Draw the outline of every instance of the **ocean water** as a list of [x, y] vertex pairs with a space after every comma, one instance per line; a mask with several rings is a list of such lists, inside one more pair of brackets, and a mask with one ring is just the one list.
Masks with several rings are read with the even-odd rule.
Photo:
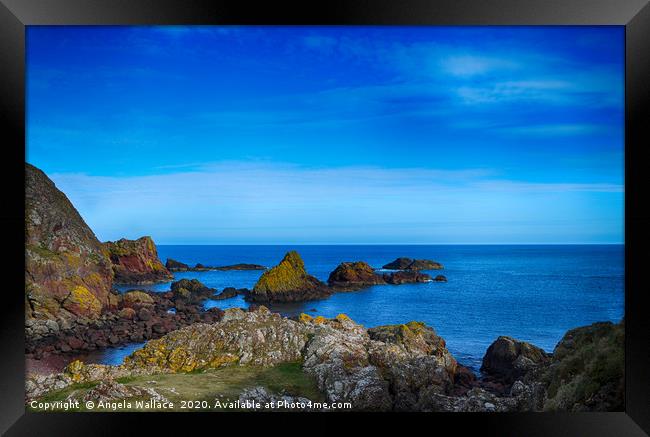
[[[374, 286], [360, 291], [334, 294], [327, 299], [294, 304], [275, 305], [271, 308], [289, 316], [302, 312], [331, 318], [342, 312], [367, 327], [416, 321], [425, 322], [446, 340], [447, 347], [462, 364], [477, 371], [488, 345], [500, 335], [506, 335], [532, 343], [550, 352], [568, 329], [600, 321], [620, 321], [624, 313], [624, 245], [428, 245], [254, 246], [200, 246], [160, 245], [157, 250], [163, 263], [169, 257], [188, 264], [223, 265], [239, 263], [255, 263], [270, 267], [278, 263], [288, 250], [297, 250], [303, 258], [309, 273], [324, 281], [339, 262], [364, 260], [377, 269], [400, 256], [431, 259], [444, 264], [444, 270], [429, 272], [445, 274], [448, 283], [436, 283]], [[210, 271], [206, 272], [176, 272], [175, 278], [197, 278], [206, 285], [220, 290], [228, 286], [252, 288], [262, 271]], [[242, 296], [221, 301], [206, 301], [205, 307], [248, 307]], [[103, 354], [100, 362], [119, 363], [130, 347]], [[143, 288], [162, 292], [169, 290], [170, 283], [145, 286], [120, 286], [121, 290]]]

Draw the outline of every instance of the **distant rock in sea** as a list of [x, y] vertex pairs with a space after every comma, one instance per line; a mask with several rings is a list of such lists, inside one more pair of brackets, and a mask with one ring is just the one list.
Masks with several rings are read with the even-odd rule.
[[292, 302], [319, 299], [329, 296], [332, 292], [325, 284], [306, 272], [303, 260], [296, 251], [289, 251], [278, 265], [264, 272], [246, 298], [250, 301], [257, 302]]
[[346, 262], [339, 264], [333, 272], [329, 275], [328, 284], [334, 291], [353, 291], [375, 285], [384, 285], [386, 284], [397, 285], [409, 283], [418, 283], [429, 282], [432, 280], [429, 275], [415, 271], [400, 271], [391, 273], [379, 274], [369, 265], [361, 260], [356, 262]]
[[365, 262], [361, 261], [355, 262], [344, 262], [338, 265], [335, 270], [330, 273], [328, 280], [328, 285], [338, 291], [350, 291], [368, 287], [374, 285], [378, 285], [386, 283], [382, 275], [377, 274], [372, 267]]
[[383, 269], [398, 270], [436, 270], [443, 269], [442, 264], [434, 261], [423, 259], [413, 259], [404, 257], [400, 257], [390, 263], [387, 264], [382, 267]]
[[166, 264], [166, 268], [170, 271], [210, 271], [214, 270], [219, 271], [244, 270], [266, 270], [266, 267], [261, 265], [255, 264], [240, 263], [231, 265], [221, 266], [208, 266], [198, 263], [193, 267], [191, 267], [187, 264], [168, 258]]
[[165, 266], [170, 272], [179, 271], [186, 271], [190, 269], [190, 267], [186, 264], [175, 260], [170, 258], [168, 258], [165, 264]]
[[156, 247], [151, 237], [145, 236], [135, 240], [121, 239], [117, 241], [104, 243], [105, 250], [113, 265], [114, 279], [115, 283], [139, 284], [143, 284], [168, 281], [173, 279], [173, 276], [162, 263], [158, 256]]

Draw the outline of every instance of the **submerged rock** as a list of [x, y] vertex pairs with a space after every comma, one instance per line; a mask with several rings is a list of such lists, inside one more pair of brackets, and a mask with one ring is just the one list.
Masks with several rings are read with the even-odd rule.
[[79, 317], [98, 318], [103, 310], [111, 307], [110, 297], [113, 278], [110, 260], [103, 250], [102, 245], [69, 200], [42, 171], [31, 165], [25, 163], [25, 305], [26, 319], [73, 319]]
[[252, 290], [247, 296], [247, 300], [258, 302], [293, 302], [324, 298], [331, 294], [331, 290], [323, 283], [306, 272], [303, 260], [295, 250], [287, 253], [280, 263], [276, 266], [264, 272]]
[[156, 247], [150, 236], [145, 236], [135, 240], [121, 239], [115, 242], [108, 242], [104, 243], [105, 250], [113, 265], [115, 283], [142, 284], [167, 281], [173, 279], [173, 276], [161, 262], [158, 256]]

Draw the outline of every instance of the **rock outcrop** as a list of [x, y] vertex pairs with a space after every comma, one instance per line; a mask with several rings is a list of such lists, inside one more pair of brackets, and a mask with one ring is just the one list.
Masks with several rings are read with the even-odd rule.
[[392, 273], [388, 273], [383, 274], [383, 278], [387, 284], [398, 285], [412, 283], [424, 283], [432, 281], [431, 277], [427, 274], [418, 272], [420, 271], [412, 270], [414, 271], [400, 271]]
[[511, 384], [535, 368], [550, 362], [550, 356], [543, 350], [529, 343], [521, 341], [505, 336], [499, 336], [488, 348], [482, 362], [481, 371], [496, 380], [505, 384]]
[[98, 318], [104, 309], [112, 305], [109, 298], [113, 279], [111, 263], [99, 241], [69, 200], [42, 171], [26, 163], [25, 195], [26, 200], [25, 271], [25, 302], [26, 318], [69, 320], [77, 317]]
[[548, 388], [544, 409], [548, 411], [624, 411], [625, 378], [624, 323], [601, 322], [568, 331], [554, 349], [551, 363], [533, 378], [542, 381]]
[[181, 300], [187, 302], [199, 302], [214, 296], [216, 289], [207, 287], [197, 279], [182, 279], [172, 283], [171, 288], [172, 298], [175, 302]]
[[356, 290], [374, 285], [379, 285], [387, 283], [382, 276], [376, 273], [372, 267], [363, 261], [355, 262], [344, 262], [338, 265], [335, 270], [330, 273], [328, 280], [328, 285], [338, 291], [347, 291]]
[[210, 323], [219, 321], [224, 312], [216, 307], [204, 312], [200, 301], [174, 300], [172, 292], [164, 293], [148, 292], [140, 290], [132, 290], [120, 295], [111, 294], [110, 300], [114, 301], [115, 309], [103, 312], [98, 318], [77, 317], [73, 319], [54, 320], [48, 319], [43, 320], [31, 319], [26, 320], [26, 333], [25, 350], [28, 358], [40, 359], [52, 355], [64, 355], [68, 353], [90, 351], [103, 348], [158, 338], [167, 333], [197, 322]]
[[338, 265], [328, 278], [328, 285], [335, 291], [353, 291], [375, 285], [384, 285], [386, 284], [397, 285], [409, 283], [416, 283], [431, 282], [432, 280], [429, 275], [415, 271], [402, 271], [380, 274], [376, 273], [372, 267], [363, 261], [345, 262]]
[[115, 242], [105, 242], [104, 246], [106, 253], [109, 257], [113, 265], [114, 279], [115, 283], [136, 284], [143, 284], [168, 281], [173, 279], [173, 276], [161, 262], [158, 256], [156, 247], [150, 236], [145, 236], [135, 240], [121, 239]]
[[442, 264], [438, 263], [434, 261], [422, 259], [414, 259], [403, 257], [401, 257], [387, 264], [382, 267], [383, 269], [398, 270], [438, 270], [443, 268]]
[[165, 266], [170, 272], [179, 271], [187, 271], [191, 268], [186, 264], [175, 260], [170, 258], [168, 258], [165, 264]]
[[128, 357], [121, 366], [86, 365], [78, 361], [70, 364], [63, 373], [55, 377], [29, 377], [27, 398], [43, 394], [43, 385], [61, 388], [76, 382], [108, 381], [127, 376], [161, 373], [191, 372], [229, 365], [270, 366], [286, 362], [303, 361], [303, 371], [314, 377], [329, 402], [351, 402], [355, 410], [406, 410], [423, 408], [420, 399], [427, 393], [448, 394], [453, 384], [456, 362], [446, 348], [444, 342], [432, 329], [421, 323], [413, 322], [406, 325], [384, 326], [369, 331], [342, 314], [334, 319], [314, 318], [304, 315], [297, 321], [281, 317], [262, 306], [254, 311], [227, 309], [220, 322], [211, 324], [195, 324], [170, 333], [159, 339], [151, 341]]
[[[92, 398], [100, 398], [106, 393], [133, 394], [113, 382], [118, 378], [159, 373], [177, 373], [192, 372], [232, 365], [271, 366], [287, 362], [302, 362], [302, 370], [313, 378], [328, 402], [349, 402], [354, 410], [369, 411], [466, 411], [489, 412], [559, 410], [580, 411], [612, 411], [623, 407], [623, 324], [601, 323], [569, 331], [555, 349], [553, 358], [538, 356], [534, 346], [503, 337], [491, 352], [516, 369], [516, 361], [539, 359], [536, 365], [523, 367], [519, 376], [506, 391], [497, 392], [476, 379], [458, 364], [434, 330], [421, 322], [365, 328], [343, 314], [331, 319], [303, 314], [296, 320], [284, 318], [260, 306], [257, 310], [228, 309], [218, 323], [191, 325], [149, 342], [131, 355], [119, 367], [71, 362], [62, 373], [48, 376], [30, 375], [26, 383], [27, 398], [31, 399], [76, 383], [103, 381], [104, 385], [86, 394]], [[264, 399], [278, 396], [258, 389], [242, 392], [240, 399]], [[507, 353], [496, 353], [502, 347]]]
[[280, 263], [276, 266], [264, 272], [256, 284], [247, 297], [248, 300], [256, 302], [292, 302], [319, 299], [329, 296], [332, 292], [326, 285], [306, 272], [303, 260], [297, 252], [293, 251], [287, 253]]

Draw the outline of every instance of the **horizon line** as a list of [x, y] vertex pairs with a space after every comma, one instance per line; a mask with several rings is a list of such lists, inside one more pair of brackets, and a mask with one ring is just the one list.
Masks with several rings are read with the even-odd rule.
[[250, 243], [213, 244], [167, 243], [154, 243], [158, 246], [607, 246], [624, 246], [626, 242], [618, 243], [262, 243], [258, 244]]

